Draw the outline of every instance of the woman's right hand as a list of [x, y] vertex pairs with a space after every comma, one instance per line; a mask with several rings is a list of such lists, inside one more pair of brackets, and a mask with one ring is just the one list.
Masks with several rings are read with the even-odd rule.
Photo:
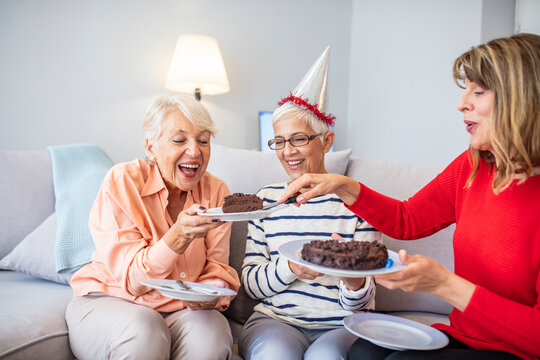
[[178, 215], [176, 223], [175, 223], [164, 236], [164, 240], [170, 248], [178, 254], [182, 254], [194, 239], [205, 237], [207, 232], [223, 224], [220, 220], [204, 216], [199, 216], [197, 212], [207, 210], [199, 204], [194, 204], [188, 208], [184, 210]]
[[332, 193], [336, 194], [346, 205], [350, 205], [354, 203], [360, 191], [360, 184], [355, 180], [345, 176], [336, 174], [319, 174], [309, 173], [303, 175], [289, 184], [281, 198], [277, 201], [282, 204], [286, 199], [298, 192], [302, 193], [297, 198], [297, 204], [303, 204], [315, 197]]

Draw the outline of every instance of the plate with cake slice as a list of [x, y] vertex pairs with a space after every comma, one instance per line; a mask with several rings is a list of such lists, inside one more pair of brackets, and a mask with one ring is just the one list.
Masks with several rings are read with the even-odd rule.
[[358, 241], [312, 240], [299, 240], [289, 242], [280, 246], [278, 252], [287, 259], [295, 263], [306, 267], [323, 274], [339, 277], [353, 278], [370, 276], [396, 272], [401, 270], [407, 266], [401, 263], [397, 253], [388, 249], [382, 244], [376, 242]]
[[265, 209], [243, 212], [237, 212], [227, 213], [223, 212], [222, 207], [209, 209], [205, 212], [198, 212], [198, 215], [212, 217], [224, 221], [228, 221], [230, 222], [237, 221], [254, 220], [264, 218], [268, 216], [273, 212], [288, 206], [288, 204], [281, 204], [266, 210]]
[[224, 221], [240, 221], [260, 219], [268, 216], [268, 215], [289, 205], [290, 204], [282, 204], [274, 203], [263, 207], [262, 199], [254, 194], [235, 193], [225, 197], [223, 206], [221, 207], [208, 209], [203, 212], [198, 212], [198, 215], [212, 217]]

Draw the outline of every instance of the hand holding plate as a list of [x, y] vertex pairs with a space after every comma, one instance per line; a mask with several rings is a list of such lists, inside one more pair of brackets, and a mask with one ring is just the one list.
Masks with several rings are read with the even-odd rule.
[[308, 268], [295, 263], [288, 260], [288, 264], [290, 269], [296, 276], [300, 278], [310, 280], [312, 280], [324, 274], [312, 270]]
[[216, 308], [219, 298], [209, 301], [191, 301], [183, 300], [183, 302], [189, 310], [212, 310]]
[[407, 268], [397, 273], [385, 274], [376, 276], [377, 283], [389, 289], [395, 289], [400, 288], [406, 291], [415, 291], [434, 292], [440, 285], [444, 283], [448, 275], [448, 270], [434, 260], [421, 255], [411, 255], [407, 254], [406, 250], [399, 250], [399, 258], [402, 263], [408, 265]]
[[[218, 304], [219, 298], [209, 301], [189, 301], [183, 300], [184, 304], [191, 310], [210, 310], [215, 309]], [[181, 280], [176, 280], [176, 283], [182, 287], [189, 290], [203, 292], [209, 294], [220, 294], [216, 291], [200, 287], [196, 288], [190, 286], [185, 282]], [[201, 283], [218, 287], [222, 288], [226, 288], [226, 282], [220, 279], [216, 279], [212, 280], [207, 280]]]
[[395, 289], [400, 288], [405, 291], [420, 291], [427, 292], [440, 297], [459, 310], [464, 311], [468, 304], [476, 287], [473, 283], [453, 273], [434, 260], [421, 255], [408, 255], [405, 250], [399, 250], [399, 259], [402, 263], [407, 265], [405, 269], [397, 273], [383, 274], [375, 276], [377, 283], [389, 289]]
[[366, 279], [364, 278], [340, 278], [340, 279], [345, 285], [349, 290], [356, 291], [360, 289], [365, 286]]
[[223, 224], [219, 220], [208, 217], [197, 216], [199, 212], [207, 210], [198, 204], [194, 204], [188, 208], [182, 211], [178, 216], [174, 225], [170, 229], [164, 237], [164, 240], [171, 249], [179, 254], [182, 254], [192, 241], [206, 236], [207, 232]]

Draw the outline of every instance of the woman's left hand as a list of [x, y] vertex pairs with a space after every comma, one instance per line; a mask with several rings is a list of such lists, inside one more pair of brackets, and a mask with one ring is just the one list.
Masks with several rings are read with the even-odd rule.
[[347, 289], [354, 291], [356, 291], [365, 286], [366, 279], [364, 278], [340, 278], [340, 279], [345, 285]]
[[389, 289], [395, 289], [400, 288], [406, 292], [413, 291], [420, 291], [432, 293], [447, 279], [451, 272], [435, 261], [422, 255], [411, 255], [407, 254], [406, 250], [400, 250], [399, 255], [400, 261], [404, 264], [408, 265], [405, 269], [393, 273], [375, 276], [377, 283]]
[[[210, 310], [215, 309], [217, 305], [220, 298], [218, 296], [215, 300], [209, 301], [183, 301], [187, 308], [191, 310]], [[207, 280], [200, 283], [202, 283], [219, 287], [226, 288], [226, 282], [220, 279], [213, 279], [211, 280]]]
[[399, 257], [400, 261], [408, 266], [400, 271], [388, 274], [380, 275], [375, 276], [377, 283], [389, 289], [395, 289], [399, 288], [407, 292], [414, 291], [420, 291], [430, 293], [440, 297], [461, 311], [465, 309], [475, 289], [474, 284], [456, 275], [444, 267], [434, 260], [421, 255], [408, 255], [406, 250], [399, 250]]

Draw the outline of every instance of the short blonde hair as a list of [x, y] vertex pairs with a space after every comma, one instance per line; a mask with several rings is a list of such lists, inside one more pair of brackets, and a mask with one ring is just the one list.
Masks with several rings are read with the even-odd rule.
[[[215, 125], [206, 109], [196, 100], [192, 96], [169, 94], [162, 94], [155, 99], [152, 104], [148, 107], [143, 125], [143, 140], [153, 144], [156, 143], [163, 130], [163, 122], [166, 116], [173, 111], [179, 110], [183, 113], [185, 117], [195, 125], [210, 132], [211, 136], [215, 136], [217, 131]], [[149, 155], [147, 151], [147, 156]]]
[[478, 170], [480, 158], [486, 159], [493, 168], [494, 156], [498, 160], [492, 187], [496, 194], [508, 186], [518, 173], [524, 175], [520, 183], [530, 177], [535, 166], [540, 166], [540, 35], [522, 33], [506, 38], [495, 39], [485, 44], [473, 48], [456, 59], [454, 63], [453, 76], [456, 83], [463, 88], [462, 81], [466, 78], [484, 89], [492, 91], [494, 95], [494, 105], [492, 113], [491, 140], [493, 152], [484, 152], [470, 148], [470, 155], [473, 166], [473, 171], [466, 185], [471, 185]]
[[329, 126], [318, 118], [312, 111], [302, 108], [295, 104], [290, 102], [286, 102], [274, 111], [272, 117], [272, 124], [274, 124], [278, 121], [282, 119], [290, 117], [294, 117], [298, 118], [302, 120], [310, 126], [315, 133], [320, 134], [321, 141], [325, 140], [324, 139], [324, 135], [330, 130]]

